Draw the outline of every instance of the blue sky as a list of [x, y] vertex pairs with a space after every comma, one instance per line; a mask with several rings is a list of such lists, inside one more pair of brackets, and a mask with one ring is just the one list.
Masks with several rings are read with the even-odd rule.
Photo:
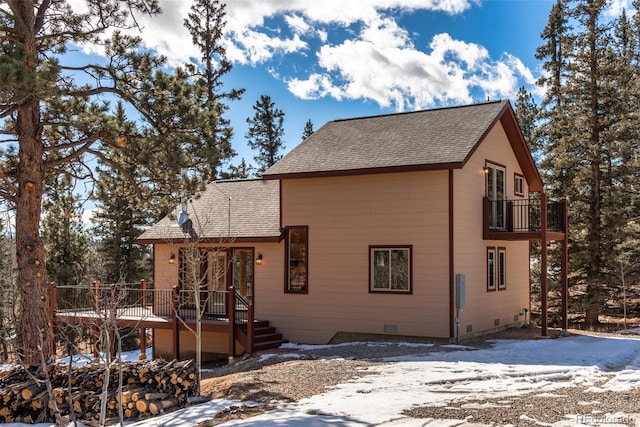
[[[538, 96], [544, 92], [534, 84], [543, 71], [535, 56], [536, 49], [542, 42], [540, 36], [554, 2], [548, 0], [227, 0], [226, 49], [234, 69], [223, 79], [229, 88], [246, 88], [242, 100], [230, 103], [227, 115], [234, 129], [233, 147], [239, 154], [233, 161], [236, 165], [242, 156], [252, 164], [254, 155], [246, 145], [247, 118], [254, 115], [252, 107], [262, 94], [268, 95], [285, 114], [285, 153], [299, 144], [306, 120], [311, 120], [316, 130], [329, 120], [470, 103], [487, 100], [514, 99], [518, 88], [524, 86]], [[164, 13], [154, 18], [138, 18], [144, 29], [141, 35], [147, 47], [167, 56], [171, 65], [177, 65], [199, 56], [182, 24], [190, 8], [191, 0], [159, 0]], [[610, 13], [615, 16], [627, 0], [613, 0]], [[69, 0], [72, 5], [81, 9], [82, 0]], [[84, 46], [86, 52], [95, 53], [92, 46]]]

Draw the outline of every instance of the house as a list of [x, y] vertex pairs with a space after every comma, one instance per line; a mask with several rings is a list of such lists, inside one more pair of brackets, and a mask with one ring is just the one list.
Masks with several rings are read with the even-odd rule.
[[[183, 210], [160, 221], [141, 236], [139, 242], [154, 245], [153, 312], [159, 313], [160, 292], [172, 292], [173, 309], [164, 311], [165, 324], [144, 323], [154, 331], [154, 355], [188, 357], [195, 351], [193, 335], [188, 330], [190, 311], [202, 306], [203, 354], [250, 352], [286, 341], [317, 344], [328, 343], [338, 332], [442, 338], [449, 341], [524, 323], [530, 306], [530, 240], [541, 240], [543, 272], [547, 264], [546, 243], [555, 239], [563, 244], [563, 318], [566, 326], [567, 202], [550, 202], [542, 192], [543, 183], [521, 133], [508, 100], [464, 106], [330, 121], [255, 180], [219, 181], [211, 183], [200, 197], [188, 202]], [[543, 301], [543, 334], [546, 334], [546, 301]], [[546, 275], [541, 276], [543, 299], [546, 295]]]

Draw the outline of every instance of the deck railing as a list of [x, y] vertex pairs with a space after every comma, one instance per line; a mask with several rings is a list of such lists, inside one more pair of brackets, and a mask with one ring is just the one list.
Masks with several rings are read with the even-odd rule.
[[201, 318], [207, 320], [228, 319], [228, 291], [196, 291], [192, 290], [178, 289], [177, 311], [183, 320], [196, 320], [198, 313], [196, 309], [198, 302], [201, 308], [200, 312]]
[[120, 283], [103, 285], [98, 282], [88, 285], [55, 285], [55, 301], [51, 301], [55, 306], [55, 312], [61, 314], [74, 314], [78, 315], [91, 313], [95, 316], [106, 316], [114, 313], [119, 316], [123, 316], [139, 318], [144, 318], [151, 315], [167, 319], [171, 317], [173, 308], [171, 300], [171, 290], [159, 289], [152, 289], [145, 280], [134, 283]]
[[[542, 222], [543, 208], [541, 199], [490, 200], [484, 197], [484, 213], [485, 223], [490, 231], [505, 232], [542, 232]], [[547, 200], [546, 207], [546, 230], [554, 232], [566, 232], [565, 216], [566, 201], [551, 201]]]
[[[55, 313], [82, 316], [106, 317], [114, 314], [119, 317], [127, 316], [142, 319], [152, 316], [167, 319], [172, 319], [175, 313], [186, 322], [196, 320], [197, 314], [196, 305], [199, 301], [201, 320], [227, 320], [229, 316], [229, 291], [197, 291], [181, 289], [155, 289], [144, 281], [137, 283], [123, 283], [103, 285], [97, 282], [91, 285], [53, 285], [55, 292], [55, 298], [52, 302]], [[235, 292], [235, 322], [247, 324], [247, 311], [250, 304]], [[196, 293], [200, 297], [197, 302]]]

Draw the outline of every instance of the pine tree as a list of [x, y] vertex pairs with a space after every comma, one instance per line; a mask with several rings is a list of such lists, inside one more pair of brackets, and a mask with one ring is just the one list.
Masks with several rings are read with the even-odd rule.
[[247, 118], [249, 129], [246, 135], [250, 149], [258, 150], [258, 154], [254, 158], [258, 165], [258, 172], [261, 174], [268, 168], [274, 164], [282, 157], [279, 153], [284, 148], [283, 141], [284, 129], [283, 124], [285, 113], [281, 110], [276, 108], [274, 103], [269, 96], [263, 94], [253, 107], [255, 113], [252, 118]]
[[310, 119], [305, 123], [305, 126], [303, 130], [302, 138], [302, 142], [303, 141], [309, 137], [314, 133], [313, 124]]
[[[617, 244], [625, 233], [631, 214], [622, 199], [636, 185], [633, 177], [638, 175], [635, 144], [638, 134], [634, 107], [637, 103], [637, 64], [638, 54], [630, 23], [625, 12], [613, 26], [605, 16], [606, 0], [580, 0], [569, 3], [559, 0], [554, 7], [542, 37], [546, 43], [537, 50], [537, 58], [543, 60], [547, 74], [539, 82], [546, 87], [546, 96], [543, 102], [541, 134], [543, 146], [542, 167], [546, 175], [550, 193], [554, 196], [567, 196], [570, 201], [570, 261], [571, 281], [584, 289], [584, 296], [580, 302], [585, 311], [586, 324], [593, 326], [598, 322], [598, 316], [607, 297], [608, 288], [615, 280]], [[569, 27], [568, 22], [572, 22], [576, 29]], [[635, 199], [628, 204], [635, 205]]]
[[[104, 264], [104, 276], [99, 279], [107, 283], [132, 282], [149, 277], [151, 271], [147, 247], [137, 244], [136, 240], [153, 219], [153, 212], [140, 196], [130, 191], [131, 187], [127, 177], [136, 177], [138, 173], [135, 158], [127, 158], [127, 150], [114, 150], [110, 155], [111, 162], [117, 164], [117, 169], [99, 162], [97, 167], [98, 179], [95, 192], [96, 208], [93, 218], [93, 235], [98, 238], [99, 252]], [[123, 134], [131, 133], [136, 124], [127, 120], [123, 104], [118, 102], [115, 117]]]
[[246, 163], [245, 159], [243, 157], [240, 162], [237, 166], [230, 165], [229, 170], [221, 173], [221, 178], [226, 179], [244, 179], [249, 178], [255, 174], [255, 168], [251, 165]]
[[187, 69], [196, 80], [196, 86], [199, 90], [199, 106], [201, 122], [199, 144], [200, 156], [204, 161], [198, 166], [204, 169], [204, 174], [208, 181], [215, 179], [220, 163], [229, 159], [236, 154], [231, 145], [231, 140], [233, 133], [229, 120], [224, 118], [223, 114], [228, 108], [225, 102], [240, 99], [245, 89], [233, 89], [229, 91], [223, 91], [222, 77], [231, 71], [232, 66], [226, 57], [226, 52], [223, 42], [223, 31], [225, 24], [225, 5], [216, 0], [196, 0], [192, 6], [188, 18], [184, 20], [184, 24], [191, 35], [194, 45], [200, 49], [202, 65], [188, 64]]
[[90, 261], [87, 257], [90, 241], [88, 234], [84, 229], [82, 218], [83, 211], [81, 205], [79, 196], [74, 193], [73, 181], [69, 175], [61, 175], [54, 178], [47, 191], [47, 202], [45, 206], [45, 218], [43, 224], [43, 230], [45, 242], [46, 264], [49, 279], [59, 285], [65, 286], [86, 283], [86, 272]]
[[[0, 152], [2, 168], [0, 194], [16, 211], [16, 247], [19, 285], [21, 289], [22, 343], [26, 364], [38, 363], [40, 348], [47, 358], [54, 351], [49, 304], [49, 281], [46, 274], [44, 246], [40, 236], [41, 201], [47, 183], [62, 174], [91, 179], [93, 165], [86, 160], [98, 158], [105, 164], [111, 164], [109, 147], [137, 153], [141, 178], [128, 177], [132, 192], [144, 195], [137, 187], [143, 183], [165, 204], [158, 208], [166, 213], [179, 198], [181, 189], [198, 190], [211, 175], [210, 168], [201, 165], [218, 157], [202, 149], [204, 127], [200, 108], [203, 92], [186, 69], [178, 68], [170, 74], [163, 70], [165, 60], [142, 48], [140, 38], [124, 30], [136, 30], [136, 14], [157, 15], [160, 11], [157, 0], [108, 0], [87, 2], [88, 8], [80, 13], [66, 1], [9, 0], [0, 4], [0, 24], [2, 31], [0, 42], [0, 115], [3, 119], [1, 131], [8, 140], [17, 141]], [[134, 134], [123, 135], [113, 119], [110, 101], [113, 97], [121, 99], [140, 116], [139, 127]], [[83, 64], [66, 65], [64, 54], [73, 43], [98, 45], [104, 51], [104, 58], [88, 57]], [[224, 108], [219, 104], [210, 110], [221, 114]], [[190, 168], [190, 174], [180, 175], [182, 168]], [[206, 125], [211, 126], [208, 115]]]
[[515, 114], [524, 138], [534, 158], [539, 162], [541, 155], [541, 142], [538, 135], [539, 123], [539, 109], [531, 93], [526, 90], [523, 85], [518, 91], [515, 106]]

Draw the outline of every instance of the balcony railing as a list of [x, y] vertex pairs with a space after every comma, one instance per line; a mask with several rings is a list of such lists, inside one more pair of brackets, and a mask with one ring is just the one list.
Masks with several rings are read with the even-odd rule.
[[[540, 199], [491, 200], [485, 197], [483, 213], [486, 231], [493, 232], [528, 233], [541, 233], [543, 226], [542, 216], [546, 214], [546, 231], [566, 233], [566, 201], [549, 201], [544, 197]], [[546, 200], [546, 206], [543, 205]]]

